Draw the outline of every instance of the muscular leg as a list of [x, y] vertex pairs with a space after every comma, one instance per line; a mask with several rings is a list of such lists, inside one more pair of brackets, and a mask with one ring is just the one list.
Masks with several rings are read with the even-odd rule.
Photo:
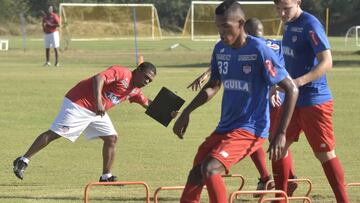
[[60, 138], [60, 135], [59, 135], [54, 132], [50, 130], [47, 131], [39, 135], [33, 143], [28, 150], [23, 156], [29, 159], [35, 154], [41, 150], [45, 147], [51, 142], [56, 139]]
[[210, 200], [210, 202], [223, 203], [227, 203], [227, 193], [225, 184], [221, 176], [221, 173], [225, 171], [225, 167], [218, 160], [211, 157], [209, 157], [203, 162], [201, 167], [202, 175], [204, 178], [207, 188]]
[[112, 167], [116, 152], [117, 135], [113, 135], [111, 136], [100, 136], [100, 137], [104, 142], [102, 151], [103, 159], [103, 174], [110, 173]]
[[264, 149], [261, 147], [257, 150], [252, 154], [251, 153], [251, 158], [257, 169], [260, 175], [260, 179], [263, 180], [265, 181], [263, 182], [269, 181], [264, 179], [268, 179], [269, 175], [268, 170], [267, 172], [265, 153]]
[[321, 163], [329, 183], [330, 184], [335, 195], [336, 199], [338, 203], [348, 203], [349, 201], [346, 190], [343, 170], [338, 158], [336, 157], [335, 152], [333, 149], [332, 151], [326, 152], [318, 152], [314, 153], [317, 158]]
[[46, 48], [46, 62], [49, 62], [50, 60], [50, 48]]
[[180, 201], [182, 203], [198, 203], [200, 200], [201, 193], [204, 185], [203, 178], [201, 172], [201, 165], [197, 165], [199, 166], [194, 166], [190, 172], [189, 173], [187, 182], [182, 194]]
[[54, 48], [55, 56], [55, 65], [59, 64], [58, 63], [58, 49], [56, 48]]
[[[291, 156], [288, 156], [288, 154], [283, 158], [281, 159], [276, 161], [272, 160], [272, 165], [273, 173], [275, 184], [275, 189], [280, 190], [287, 192], [287, 189], [289, 174], [291, 168], [292, 163]], [[291, 141], [287, 141], [285, 146], [285, 150], [287, 151], [292, 143]], [[279, 202], [286, 202], [284, 201], [276, 201]]]

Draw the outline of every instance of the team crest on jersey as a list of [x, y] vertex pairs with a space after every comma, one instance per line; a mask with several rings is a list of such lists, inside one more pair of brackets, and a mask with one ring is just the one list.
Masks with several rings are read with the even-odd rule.
[[273, 77], [277, 76], [275, 75], [277, 74], [275, 69], [273, 65], [271, 60], [267, 59], [266, 61], [265, 59], [264, 65], [267, 70], [268, 70], [269, 74]]
[[224, 53], [225, 49], [226, 48], [222, 48], [220, 51], [220, 53]]
[[243, 67], [243, 71], [246, 75], [247, 74], [251, 73], [252, 69], [253, 68], [249, 65], [244, 65]]
[[297, 40], [297, 36], [295, 35], [293, 36], [292, 37], [292, 41], [294, 44]]

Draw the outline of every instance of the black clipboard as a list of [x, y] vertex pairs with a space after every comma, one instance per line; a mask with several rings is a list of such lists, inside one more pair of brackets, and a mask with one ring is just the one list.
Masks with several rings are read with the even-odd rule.
[[178, 111], [185, 102], [182, 98], [178, 96], [174, 93], [165, 87], [162, 87], [162, 88], [152, 102], [147, 109], [145, 113], [166, 127], [168, 126], [172, 119], [171, 112], [176, 111]]

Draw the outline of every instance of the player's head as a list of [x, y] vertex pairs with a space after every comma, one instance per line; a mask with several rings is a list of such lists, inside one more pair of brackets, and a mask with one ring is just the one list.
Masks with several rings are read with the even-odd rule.
[[300, 7], [301, 3], [301, 0], [274, 0], [275, 5], [278, 12], [283, 22], [291, 22], [295, 20], [300, 16], [301, 12], [302, 11]]
[[53, 7], [54, 6], [50, 5], [49, 4], [47, 12], [49, 13], [49, 14], [53, 12]]
[[245, 35], [243, 27], [245, 22], [245, 15], [239, 4], [236, 0], [225, 0], [217, 7], [215, 11], [216, 17], [215, 22], [222, 41], [226, 44], [230, 46], [237, 46], [239, 42], [239, 39]]
[[258, 37], [263, 37], [263, 32], [264, 28], [262, 23], [259, 19], [255, 18], [249, 18], [245, 23], [244, 28], [246, 33], [250, 35], [252, 35]]
[[132, 82], [135, 87], [139, 87], [139, 88], [143, 87], [152, 82], [156, 75], [156, 68], [152, 63], [148, 62], [144, 62], [140, 64], [139, 64], [137, 68], [133, 71], [133, 78]]

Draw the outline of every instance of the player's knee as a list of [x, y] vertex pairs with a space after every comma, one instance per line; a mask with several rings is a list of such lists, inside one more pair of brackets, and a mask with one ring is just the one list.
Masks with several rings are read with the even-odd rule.
[[336, 157], [335, 151], [333, 149], [332, 151], [326, 152], [315, 152], [314, 154], [318, 160], [322, 163], [324, 163]]
[[215, 174], [221, 174], [225, 169], [225, 168], [218, 160], [213, 158], [208, 158], [210, 159], [205, 160], [201, 166], [201, 170], [202, 174], [204, 177], [208, 177]]
[[195, 185], [202, 185], [203, 180], [201, 172], [201, 165], [197, 165], [199, 166], [194, 166], [189, 173], [188, 178], [188, 182]]
[[101, 137], [103, 140], [105, 144], [110, 145], [115, 145], [117, 142], [117, 137], [116, 135], [113, 135], [109, 136], [103, 136]]

